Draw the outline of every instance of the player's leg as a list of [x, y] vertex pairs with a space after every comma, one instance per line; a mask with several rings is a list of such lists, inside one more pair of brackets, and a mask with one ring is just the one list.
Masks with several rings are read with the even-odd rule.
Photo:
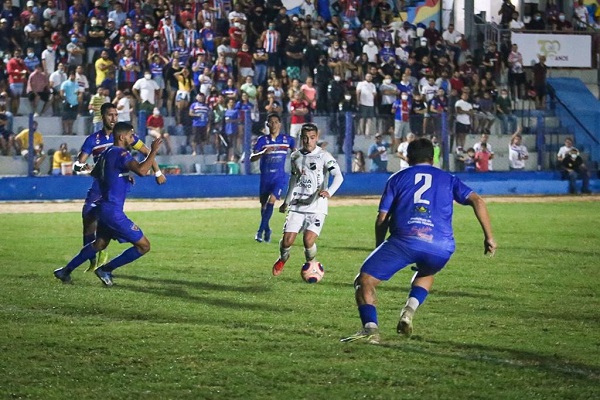
[[104, 250], [108, 246], [109, 240], [106, 240], [99, 238], [89, 243], [84, 245], [78, 254], [64, 267], [54, 271], [54, 276], [64, 283], [71, 283], [70, 273], [87, 260], [95, 257], [98, 252]]
[[266, 184], [261, 176], [260, 186], [260, 190], [259, 199], [261, 206], [260, 212], [261, 214], [261, 218], [260, 222], [259, 227], [255, 236], [255, 240], [259, 243], [263, 241], [263, 237], [265, 228], [265, 214], [268, 202], [269, 204], [270, 193], [266, 192]]
[[316, 256], [317, 252], [317, 248], [316, 241], [319, 236], [324, 225], [326, 215], [314, 213], [314, 214], [305, 214], [304, 232], [303, 239], [304, 247], [304, 251], [305, 257], [307, 262], [312, 261]]
[[354, 282], [355, 292], [355, 298], [362, 327], [361, 331], [349, 337], [342, 339], [343, 342], [350, 342], [361, 339], [365, 339], [371, 343], [377, 344], [379, 340], [378, 319], [376, 305], [376, 288], [381, 281], [388, 280], [397, 272], [408, 265], [414, 262], [411, 254], [407, 252], [396, 242], [386, 241], [370, 254], [364, 262], [359, 273]]
[[410, 336], [413, 330], [412, 319], [418, 307], [423, 304], [431, 289], [434, 281], [434, 275], [442, 269], [446, 265], [452, 254], [450, 251], [444, 257], [437, 254], [430, 254], [423, 252], [418, 252], [417, 263], [417, 271], [412, 278], [411, 287], [406, 304], [401, 311], [400, 318], [397, 328], [398, 333]]
[[269, 243], [271, 240], [271, 235], [272, 231], [270, 227], [270, 220], [273, 214], [276, 200], [279, 198], [273, 194], [270, 194], [268, 200], [264, 206], [264, 210], [261, 216], [261, 226], [264, 233], [264, 242]]
[[283, 270], [285, 264], [290, 256], [291, 248], [298, 234], [302, 229], [304, 222], [304, 214], [302, 214], [290, 211], [287, 216], [284, 226], [284, 233], [282, 238], [279, 243], [279, 248], [280, 256], [273, 266], [272, 271], [273, 275], [276, 276], [280, 275]]
[[112, 217], [106, 224], [104, 217], [101, 217], [98, 228], [98, 234], [99, 238], [115, 238], [122, 243], [128, 242], [134, 245], [127, 249], [104, 265], [98, 268], [95, 272], [99, 279], [107, 286], [112, 286], [112, 272], [116, 269], [127, 264], [131, 263], [150, 251], [151, 246], [149, 241], [144, 235], [140, 228], [123, 214]]

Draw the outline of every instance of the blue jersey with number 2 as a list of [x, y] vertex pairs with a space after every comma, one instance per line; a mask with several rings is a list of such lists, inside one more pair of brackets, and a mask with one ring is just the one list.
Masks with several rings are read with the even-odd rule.
[[432, 166], [428, 164], [419, 164], [396, 173], [389, 178], [380, 202], [379, 211], [390, 214], [389, 230], [391, 235], [390, 239], [399, 239], [415, 248], [419, 248], [430, 253], [454, 252], [455, 246], [452, 225], [453, 201], [466, 205], [472, 190], [455, 176]]

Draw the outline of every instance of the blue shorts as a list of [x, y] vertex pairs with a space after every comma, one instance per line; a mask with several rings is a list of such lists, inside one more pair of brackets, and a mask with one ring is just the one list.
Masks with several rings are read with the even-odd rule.
[[267, 177], [261, 177], [260, 184], [260, 190], [259, 194], [260, 202], [263, 203], [267, 202], [270, 195], [273, 195], [279, 200], [283, 194], [284, 195], [288, 185], [288, 180], [287, 176], [283, 175], [281, 176], [265, 178]]
[[371, 253], [364, 262], [361, 268], [361, 273], [364, 272], [380, 280], [388, 280], [396, 273], [407, 266], [416, 263], [419, 273], [424, 276], [432, 275], [440, 271], [446, 265], [453, 253], [453, 252], [444, 250], [436, 249], [436, 253], [429, 253], [423, 250], [423, 245], [419, 246], [413, 246], [409, 241], [393, 240], [387, 240]]
[[99, 218], [96, 236], [102, 238], [109, 240], [113, 239], [117, 240], [121, 243], [136, 243], [144, 237], [142, 230], [121, 211], [118, 211], [103, 209], [100, 205], [99, 210]]
[[88, 190], [82, 211], [82, 218], [85, 219], [89, 218], [98, 219], [97, 209], [98, 208], [96, 203], [100, 200], [102, 196], [98, 189], [95, 189], [98, 185], [96, 180], [93, 181], [92, 187]]

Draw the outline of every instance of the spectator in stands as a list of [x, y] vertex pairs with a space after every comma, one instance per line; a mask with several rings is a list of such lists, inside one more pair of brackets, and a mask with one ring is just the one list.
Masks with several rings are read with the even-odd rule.
[[101, 86], [98, 86], [96, 94], [91, 97], [88, 105], [88, 109], [92, 115], [93, 132], [97, 132], [103, 128], [103, 121], [101, 113], [101, 106], [105, 103], [111, 102], [110, 97], [108, 97], [108, 90]]
[[23, 60], [29, 72], [32, 73], [35, 69], [36, 66], [41, 64], [40, 59], [35, 55], [33, 47], [28, 47], [27, 50], [26, 56]]
[[176, 120], [176, 124], [181, 125], [182, 123], [182, 115], [183, 111], [188, 109], [190, 104], [191, 94], [193, 87], [193, 83], [190, 71], [187, 67], [183, 67], [182, 69], [174, 74], [178, 82], [178, 89], [176, 95], [176, 115], [175, 113]]
[[91, 96], [90, 92], [90, 88], [89, 81], [82, 65], [78, 65], [75, 70], [76, 74], [76, 81], [78, 85], [79, 89], [78, 94], [78, 101], [80, 106], [79, 108], [79, 112], [85, 115], [87, 111], [85, 105], [88, 103]]
[[570, 149], [568, 154], [562, 159], [562, 165], [564, 173], [569, 181], [569, 194], [576, 194], [577, 192], [576, 182], [577, 178], [582, 178], [582, 186], [581, 193], [586, 194], [591, 193], [589, 186], [589, 171], [578, 150], [574, 147]]
[[[165, 129], [164, 120], [158, 108], [154, 108], [152, 114], [148, 116], [146, 123], [148, 135], [149, 135], [155, 138], [162, 138], [165, 145], [167, 155], [173, 155], [172, 145], [169, 133]], [[201, 148], [203, 149], [203, 144], [201, 144]]]
[[66, 49], [68, 56], [67, 62], [69, 66], [79, 66], [83, 65], [83, 57], [86, 51], [83, 44], [80, 40], [78, 34], [74, 33], [71, 36], [70, 42], [67, 44]]
[[457, 101], [455, 105], [456, 115], [456, 124], [455, 128], [456, 144], [457, 148], [465, 148], [465, 143], [466, 135], [470, 133], [471, 129], [473, 112], [473, 106], [469, 101], [469, 97], [467, 93], [463, 92], [461, 95], [460, 100]]
[[60, 90], [62, 83], [66, 81], [68, 77], [64, 70], [64, 63], [59, 63], [56, 70], [49, 77], [49, 84], [52, 90], [52, 107], [54, 116], [58, 116], [60, 113], [62, 99], [60, 95]]
[[508, 80], [512, 95], [515, 99], [517, 101], [524, 98], [524, 94], [526, 81], [525, 72], [523, 68], [523, 59], [522, 55], [518, 50], [518, 44], [513, 43], [507, 60], [509, 69]]
[[497, 49], [496, 43], [492, 42], [488, 44], [488, 49], [484, 56], [482, 63], [485, 72], [491, 72], [494, 79], [497, 81], [500, 79], [501, 72], [503, 71], [504, 67], [503, 57]]
[[77, 117], [79, 104], [79, 95], [80, 93], [79, 86], [76, 81], [76, 74], [75, 69], [71, 67], [69, 71], [68, 78], [66, 81], [61, 84], [60, 91], [60, 95], [63, 100], [62, 121], [63, 131], [63, 135], [73, 135], [73, 124]]
[[488, 163], [488, 170], [492, 172], [493, 168], [492, 161], [494, 157], [494, 153], [492, 147], [489, 143], [489, 132], [490, 131], [486, 130], [481, 134], [480, 141], [474, 144], [473, 147], [476, 153], [482, 151], [482, 148], [484, 144], [485, 144], [488, 154], [489, 152]]
[[546, 29], [546, 25], [542, 18], [541, 13], [539, 12], [535, 12], [532, 19], [526, 27], [529, 31], [530, 30], [542, 31]]
[[196, 97], [196, 102], [192, 103], [189, 108], [189, 115], [192, 119], [192, 125], [190, 134], [188, 137], [188, 143], [191, 147], [193, 156], [197, 155], [197, 147], [200, 146], [200, 154], [205, 154], [205, 146], [208, 142], [211, 123], [211, 110], [206, 103], [204, 94], [200, 93]]
[[359, 109], [359, 117], [357, 134], [362, 135], [370, 136], [371, 132], [374, 128], [374, 120], [376, 116], [375, 109], [375, 102], [377, 93], [377, 89], [373, 83], [373, 77], [371, 73], [367, 73], [365, 76], [365, 80], [358, 83], [356, 87], [356, 96]]
[[15, 148], [14, 147], [14, 134], [10, 129], [9, 112], [7, 112], [5, 104], [0, 104], [0, 150], [3, 155], [10, 155], [11, 149]]
[[146, 115], [150, 115], [155, 107], [157, 106], [157, 101], [160, 91], [158, 84], [153, 80], [151, 71], [145, 70], [143, 78], [137, 80], [132, 87], [132, 91], [139, 105], [139, 111], [145, 111]]
[[432, 45], [436, 44], [439, 41], [443, 41], [442, 36], [438, 29], [436, 27], [436, 23], [434, 20], [430, 20], [428, 27], [425, 30], [422, 37], [426, 38], [429, 44]]
[[551, 25], [553, 31], [572, 31], [573, 29], [573, 24], [569, 21], [566, 18], [565, 14], [561, 12], [558, 16], [557, 20]]
[[389, 144], [383, 140], [383, 135], [379, 132], [375, 134], [374, 143], [369, 147], [368, 152], [368, 157], [371, 161], [370, 172], [387, 172], [388, 158], [387, 149], [389, 148]]
[[[37, 130], [38, 126], [37, 121], [33, 121], [33, 126], [34, 132], [33, 136], [34, 154], [34, 162], [33, 171], [34, 175], [39, 175], [40, 171], [40, 167], [46, 157], [44, 151], [43, 152], [44, 143], [42, 134]], [[26, 128], [16, 135], [14, 139], [15, 147], [18, 153], [20, 153], [27, 161], [29, 157], [29, 128]]]
[[410, 117], [412, 106], [412, 97], [409, 92], [402, 91], [392, 105], [391, 111], [394, 116], [394, 133], [393, 137], [392, 148], [397, 148], [399, 144], [408, 134], [411, 130], [410, 125]]
[[419, 92], [415, 92], [412, 99], [412, 103], [410, 117], [410, 122], [411, 132], [421, 137], [424, 133], [426, 115], [428, 115], [428, 107], [427, 103]]
[[476, 172], [487, 172], [490, 170], [489, 167], [490, 159], [494, 156], [487, 150], [487, 143], [480, 143], [480, 149], [475, 151], [474, 159], [475, 163], [475, 168]]
[[[115, 24], [116, 28], [119, 29], [124, 25], [127, 15], [123, 10], [123, 5], [120, 1], [116, 1], [113, 6], [115, 8], [109, 12], [107, 18], [108, 16], [108, 21], [112, 20]], [[80, 0], [76, 0], [77, 3]]]
[[525, 170], [525, 161], [529, 159], [529, 154], [525, 145], [522, 144], [521, 128], [518, 128], [516, 132], [512, 135], [511, 140], [509, 146], [509, 170]]
[[475, 112], [474, 119], [474, 126], [473, 128], [475, 133], [481, 133], [486, 131], [490, 131], [492, 126], [496, 119], [495, 106], [494, 102], [489, 91], [484, 91], [482, 95], [476, 93], [474, 96], [475, 103], [473, 104]]
[[400, 171], [401, 171], [409, 167], [408, 159], [407, 156], [407, 152], [408, 146], [412, 141], [416, 139], [416, 135], [414, 133], [410, 133], [406, 136], [406, 140], [399, 144], [397, 151], [397, 155], [400, 159]]
[[517, 124], [517, 117], [513, 114], [512, 109], [512, 104], [508, 94], [508, 89], [502, 89], [500, 95], [496, 100], [496, 114], [501, 121], [502, 125], [502, 130], [504, 134], [508, 134], [515, 131]]
[[118, 114], [117, 122], [126, 122], [131, 123], [132, 119], [131, 117], [133, 109], [132, 104], [133, 102], [130, 95], [127, 95], [125, 91], [117, 90], [115, 96], [115, 97], [111, 102], [116, 105]]
[[575, 28], [578, 30], [587, 30], [590, 21], [589, 18], [589, 14], [588, 10], [583, 1], [574, 1], [574, 20], [576, 21]]
[[[62, 175], [62, 167], [63, 163], [71, 164], [73, 160], [71, 155], [68, 150], [68, 146], [67, 143], [61, 143], [59, 149], [54, 152], [52, 162], [52, 169], [51, 173], [55, 176]], [[67, 175], [71, 175], [71, 173], [67, 173]]]
[[50, 95], [49, 78], [47, 74], [45, 73], [41, 64], [37, 64], [28, 79], [26, 92], [31, 105], [31, 108], [34, 114], [34, 118], [39, 116], [37, 109], [40, 99], [43, 103], [41, 114], [43, 115], [50, 104]]
[[523, 21], [519, 18], [519, 14], [516, 10], [512, 14], [512, 18], [508, 26], [508, 28], [512, 31], [521, 31], [525, 29], [525, 25]]
[[546, 61], [546, 55], [539, 55], [538, 57], [539, 61], [533, 67], [533, 84], [535, 92], [535, 96], [536, 106], [539, 109], [545, 109], [546, 103], [546, 97], [547, 89], [546, 87], [547, 67], [545, 63]]
[[109, 71], [114, 71], [115, 68], [113, 60], [109, 56], [109, 52], [106, 50], [102, 50], [100, 57], [96, 60], [95, 65], [95, 71], [96, 77], [95, 82], [96, 86], [100, 86], [106, 78]]
[[27, 83], [28, 72], [27, 68], [22, 59], [22, 51], [18, 48], [16, 48], [11, 59], [10, 58], [6, 66], [8, 77], [11, 98], [10, 109], [13, 115], [18, 115], [19, 104], [20, 98], [24, 91], [26, 81]]
[[515, 7], [511, 2], [510, 0], [503, 0], [503, 3], [498, 13], [501, 17], [501, 19], [500, 24], [504, 27], [506, 27], [509, 23], [510, 22], [514, 12], [515, 12]]
[[570, 137], [566, 137], [564, 143], [564, 145], [559, 148], [557, 155], [557, 161], [562, 164], [563, 159], [568, 156], [573, 148], [574, 148], [573, 143], [573, 139]]
[[308, 103], [303, 99], [303, 93], [300, 91], [294, 93], [292, 100], [289, 107], [290, 112], [291, 116], [291, 123], [289, 133], [297, 142], [299, 139], [299, 134], [303, 124], [306, 123], [306, 117], [309, 113]]

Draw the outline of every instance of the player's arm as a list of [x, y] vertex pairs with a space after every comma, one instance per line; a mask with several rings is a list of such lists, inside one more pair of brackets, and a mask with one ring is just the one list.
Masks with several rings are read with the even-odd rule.
[[155, 157], [163, 141], [160, 137], [153, 140], [151, 146], [151, 150], [145, 147], [148, 152], [145, 159], [141, 163], [134, 159], [130, 161], [127, 165], [128, 169], [133, 172], [142, 177], [146, 175], [155, 164]]
[[376, 221], [375, 226], [375, 230], [376, 248], [383, 243], [387, 234], [389, 226], [389, 216], [388, 212], [379, 211]]
[[485, 202], [477, 193], [473, 192], [468, 196], [468, 204], [472, 206], [477, 219], [481, 225], [484, 235], [484, 254], [489, 254], [493, 257], [497, 246], [494, 240], [488, 210]]
[[273, 151], [274, 149], [274, 147], [270, 146], [264, 146], [261, 150], [257, 152], [253, 152], [250, 156], [250, 161], [253, 162], [259, 159], [264, 155]]
[[86, 163], [88, 158], [89, 158], [89, 154], [83, 151], [80, 151], [77, 157], [77, 161], [73, 164], [73, 172], [78, 173], [91, 170], [91, 166]]
[[319, 193], [320, 197], [329, 198], [334, 195], [341, 185], [344, 179], [338, 164], [335, 160], [331, 160], [328, 164], [328, 170], [330, 174], [333, 178], [331, 185], [329, 186], [327, 190], [323, 190]]
[[[154, 171], [157, 184], [161, 185], [166, 182], [166, 178], [160, 169], [157, 163], [153, 156], [151, 166], [153, 171]], [[151, 151], [143, 142], [142, 140], [138, 140], [132, 147], [143, 154], [148, 157]], [[153, 143], [154, 145], [154, 140]]]
[[289, 180], [288, 184], [288, 188], [284, 201], [279, 208], [279, 211], [284, 214], [287, 210], [287, 208], [291, 201], [293, 196], [294, 187], [296, 186], [298, 180], [298, 176], [296, 174], [292, 173]]

